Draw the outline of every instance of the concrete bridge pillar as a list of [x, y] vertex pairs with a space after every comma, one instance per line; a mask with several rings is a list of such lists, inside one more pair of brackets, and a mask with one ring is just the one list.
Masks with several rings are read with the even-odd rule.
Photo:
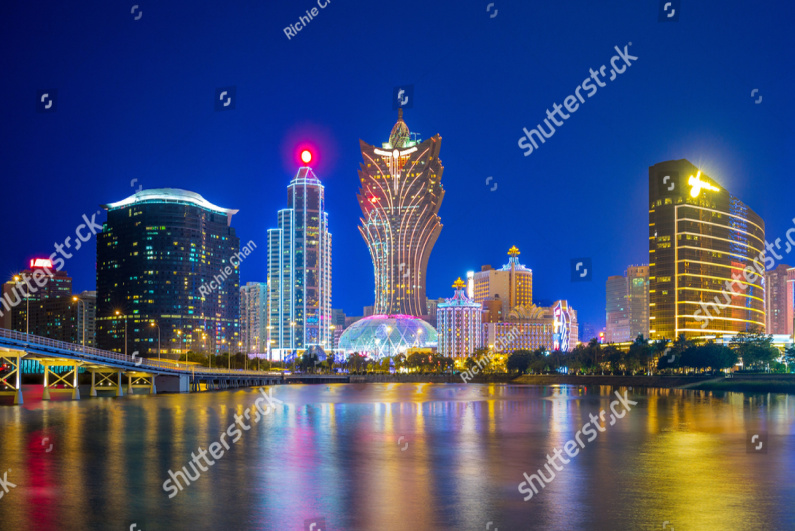
[[152, 373], [150, 381], [150, 394], [153, 395], [157, 394], [156, 389], [155, 379], [156, 375]]
[[97, 397], [96, 384], [95, 379], [96, 373], [92, 369], [91, 374], [91, 383], [90, 396], [93, 397]]
[[78, 383], [78, 374], [79, 364], [75, 363], [73, 367], [73, 391], [72, 396], [73, 400], [80, 400], [80, 395]]
[[127, 377], [127, 392], [128, 396], [133, 394], [133, 389], [132, 382], [133, 378], [128, 372]]
[[47, 364], [43, 362], [40, 362], [44, 369], [44, 387], [42, 399], [45, 400], [51, 400], [50, 394], [49, 387], [49, 372]]
[[123, 373], [120, 369], [117, 373], [118, 378], [117, 381], [117, 392], [116, 396], [119, 397], [123, 397], [124, 393], [122, 387], [122, 381]]

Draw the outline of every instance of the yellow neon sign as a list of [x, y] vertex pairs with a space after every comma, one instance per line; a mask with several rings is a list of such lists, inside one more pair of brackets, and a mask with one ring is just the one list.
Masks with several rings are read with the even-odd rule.
[[691, 187], [690, 195], [694, 198], [698, 197], [702, 189], [707, 190], [716, 191], [720, 191], [720, 189], [710, 184], [700, 180], [700, 169], [695, 177], [691, 175], [689, 178], [688, 183]]

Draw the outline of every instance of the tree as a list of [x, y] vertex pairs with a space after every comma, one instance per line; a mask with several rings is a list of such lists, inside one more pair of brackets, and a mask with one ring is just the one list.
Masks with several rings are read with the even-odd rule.
[[533, 353], [526, 350], [516, 350], [508, 356], [506, 364], [507, 371], [510, 373], [516, 371], [520, 374], [524, 374], [528, 369], [533, 358]]
[[790, 372], [794, 372], [792, 371], [795, 370], [795, 343], [786, 349], [784, 353], [784, 360], [787, 365]]
[[736, 335], [732, 340], [730, 345], [742, 360], [744, 366], [754, 368], [763, 368], [780, 356], [780, 351], [776, 348], [772, 346], [772, 335], [765, 335], [757, 328], [753, 328], [748, 332], [742, 332]]

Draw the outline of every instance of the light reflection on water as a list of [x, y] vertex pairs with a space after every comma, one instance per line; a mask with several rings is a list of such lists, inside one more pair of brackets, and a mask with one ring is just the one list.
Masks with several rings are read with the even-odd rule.
[[[161, 487], [169, 472], [187, 465], [199, 446], [206, 448], [260, 396], [255, 390], [41, 402], [30, 389], [23, 407], [0, 406], [0, 476], [17, 485], [0, 499], [0, 529], [129, 529], [134, 522], [143, 531], [162, 529], [305, 529], [305, 522], [325, 517], [326, 529], [483, 529], [492, 521], [491, 529], [661, 529], [664, 522], [677, 529], [795, 529], [795, 427], [795, 396], [716, 394], [696, 391], [633, 389], [628, 396], [639, 404], [589, 444], [546, 487], [526, 503], [516, 486], [546, 463], [546, 455], [559, 448], [614, 398], [609, 387], [397, 384], [274, 386], [272, 395], [285, 403], [249, 430], [196, 481], [171, 500]], [[768, 432], [767, 453], [746, 453], [748, 431]]]

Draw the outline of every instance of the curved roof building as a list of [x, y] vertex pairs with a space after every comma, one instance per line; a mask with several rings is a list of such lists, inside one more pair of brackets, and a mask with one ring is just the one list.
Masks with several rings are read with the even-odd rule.
[[360, 189], [357, 197], [362, 211], [360, 231], [369, 249], [374, 266], [375, 286], [374, 313], [379, 314], [402, 314], [420, 316], [427, 314], [426, 297], [426, 273], [429, 256], [442, 228], [438, 213], [444, 194], [441, 184], [443, 169], [439, 156], [441, 138], [438, 134], [422, 143], [410, 140], [411, 133], [403, 120], [400, 108], [397, 122], [390, 133], [389, 141], [379, 148], [360, 141], [363, 162], [359, 169]]
[[688, 338], [708, 337], [765, 328], [765, 288], [762, 280], [765, 270], [765, 261], [773, 257], [765, 257], [765, 226], [762, 218], [717, 182], [688, 161], [684, 159], [659, 163], [649, 168], [649, 260], [650, 338], [675, 340], [682, 333]]
[[[165, 188], [140, 191], [120, 201], [102, 206], [107, 210], [107, 220], [97, 238], [97, 343], [100, 348], [129, 353], [137, 351], [144, 357], [156, 356], [159, 349], [164, 357], [184, 357], [186, 351], [216, 353], [237, 349], [239, 338], [238, 332], [240, 243], [230, 219], [237, 211], [216, 206], [196, 193], [178, 189]], [[247, 256], [256, 245], [250, 241], [243, 254]]]
[[339, 348], [347, 353], [358, 352], [367, 354], [372, 358], [378, 359], [404, 353], [410, 348], [432, 348], [437, 346], [437, 332], [430, 324], [419, 318], [407, 315], [373, 315], [362, 319], [354, 323], [344, 331], [339, 340]]

